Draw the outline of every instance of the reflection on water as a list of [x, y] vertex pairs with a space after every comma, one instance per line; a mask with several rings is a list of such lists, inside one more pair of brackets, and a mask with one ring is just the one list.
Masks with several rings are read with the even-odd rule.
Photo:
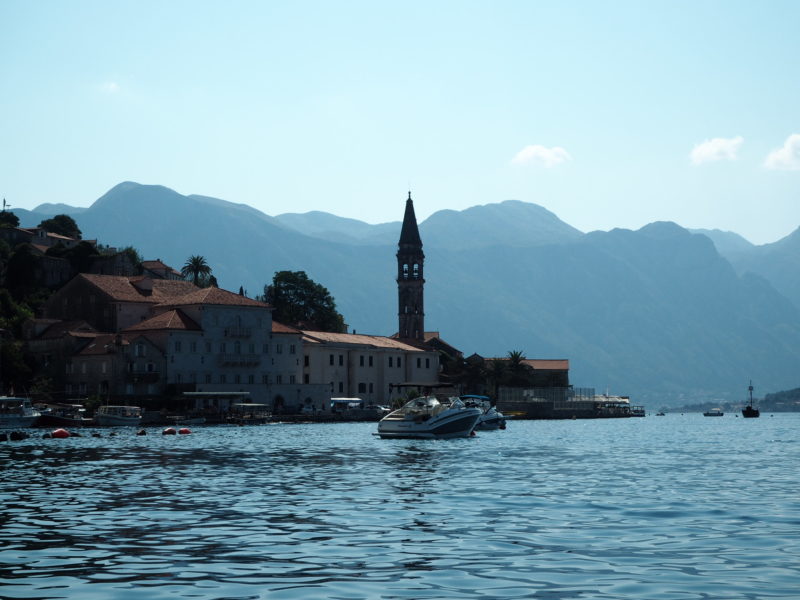
[[511, 423], [506, 431], [484, 432], [475, 438], [443, 441], [381, 440], [372, 435], [374, 424], [287, 425], [198, 428], [192, 436], [136, 436], [124, 429], [115, 437], [25, 441], [0, 444], [0, 598], [594, 598], [794, 598], [800, 586], [798, 473], [800, 417], [791, 414], [753, 421], [672, 415], [658, 419]]

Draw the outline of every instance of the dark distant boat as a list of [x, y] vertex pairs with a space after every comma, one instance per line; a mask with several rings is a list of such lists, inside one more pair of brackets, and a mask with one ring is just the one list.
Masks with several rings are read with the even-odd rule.
[[760, 415], [760, 411], [753, 406], [753, 390], [752, 381], [750, 381], [749, 389], [749, 404], [743, 408], [742, 413], [743, 418], [758, 418]]

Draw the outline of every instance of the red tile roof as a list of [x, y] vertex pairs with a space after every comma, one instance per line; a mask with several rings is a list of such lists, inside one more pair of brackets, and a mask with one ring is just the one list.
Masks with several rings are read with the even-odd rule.
[[45, 329], [41, 334], [38, 339], [56, 339], [68, 334], [80, 337], [87, 336], [97, 336], [96, 330], [84, 321], [80, 320], [74, 320], [72, 321], [56, 321]]
[[179, 310], [171, 310], [151, 318], [129, 327], [122, 331], [126, 332], [141, 331], [166, 330], [201, 331], [201, 327], [193, 320]]
[[123, 337], [116, 334], [101, 334], [96, 336], [94, 340], [78, 352], [79, 355], [103, 355], [113, 353], [118, 343], [124, 346], [129, 345], [129, 341]]
[[360, 334], [336, 333], [303, 330], [303, 341], [309, 343], [320, 343], [347, 344], [367, 346], [378, 348], [394, 349], [405, 351], [424, 351], [424, 349], [419, 348], [394, 338], [379, 336], [364, 335]]
[[303, 332], [297, 329], [278, 322], [273, 320], [272, 323], [272, 333], [287, 333], [302, 334]]
[[[160, 304], [187, 294], [192, 291], [199, 289], [190, 282], [119, 276], [87, 274], [81, 274], [77, 276], [84, 279], [117, 302], [128, 302]], [[147, 289], [151, 284], [153, 289]]]
[[[171, 306], [192, 305], [196, 305], [200, 304], [209, 305], [246, 306], [252, 307], [269, 308], [271, 305], [248, 298], [232, 292], [215, 287], [197, 289], [189, 293], [163, 302], [162, 304]], [[164, 283], [188, 283], [192, 285], [190, 282], [170, 282], [167, 280], [155, 280]]]

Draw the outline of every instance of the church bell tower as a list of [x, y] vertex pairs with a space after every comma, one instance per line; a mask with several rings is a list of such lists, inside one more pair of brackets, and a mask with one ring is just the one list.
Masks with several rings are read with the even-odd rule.
[[399, 305], [399, 324], [398, 337], [402, 339], [412, 339], [424, 342], [424, 312], [423, 293], [424, 281], [423, 272], [424, 254], [422, 250], [422, 243], [419, 233], [410, 191], [409, 190], [398, 248], [397, 257], [398, 269], [397, 278]]

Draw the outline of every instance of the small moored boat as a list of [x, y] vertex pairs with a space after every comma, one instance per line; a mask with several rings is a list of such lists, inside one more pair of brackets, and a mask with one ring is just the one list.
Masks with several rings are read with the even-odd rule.
[[751, 380], [748, 388], [749, 392], [749, 404], [743, 408], [742, 413], [743, 418], [757, 418], [761, 415], [759, 409], [753, 406], [753, 389], [752, 382]]
[[444, 402], [440, 401], [434, 396], [420, 396], [408, 402], [400, 408], [390, 413], [379, 422], [377, 435], [383, 438], [402, 438], [425, 439], [468, 437], [473, 431], [482, 413], [481, 409], [474, 407], [468, 407], [458, 398], [452, 398]]
[[461, 399], [467, 407], [474, 406], [481, 410], [481, 414], [474, 429], [477, 431], [484, 430], [506, 429], [506, 418], [491, 402], [490, 398], [486, 396], [468, 394], [460, 396]]
[[34, 408], [29, 398], [1, 396], [0, 399], [0, 429], [24, 428], [34, 426], [40, 417], [40, 412]]
[[703, 415], [707, 417], [721, 417], [725, 414], [724, 413], [720, 408], [713, 408], [708, 411], [704, 412]]
[[105, 405], [99, 407], [96, 411], [94, 416], [95, 424], [103, 426], [118, 426], [139, 425], [142, 419], [142, 412], [140, 407], [136, 406], [114, 405]]

